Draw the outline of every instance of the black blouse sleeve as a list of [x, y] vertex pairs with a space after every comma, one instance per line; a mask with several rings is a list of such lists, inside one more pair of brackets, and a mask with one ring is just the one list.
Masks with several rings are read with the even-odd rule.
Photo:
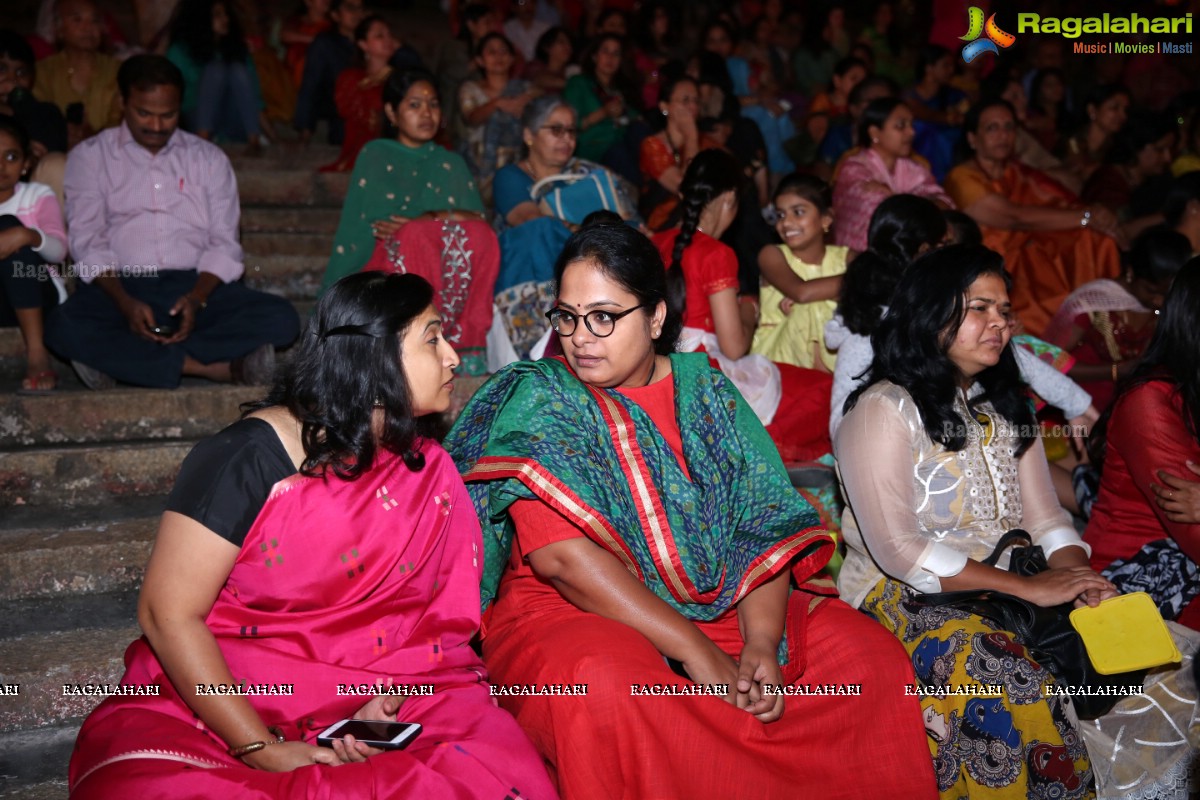
[[273, 428], [265, 420], [249, 418], [239, 421], [197, 444], [186, 457], [167, 502], [167, 509], [187, 516], [240, 547], [275, 484], [297, 471]]

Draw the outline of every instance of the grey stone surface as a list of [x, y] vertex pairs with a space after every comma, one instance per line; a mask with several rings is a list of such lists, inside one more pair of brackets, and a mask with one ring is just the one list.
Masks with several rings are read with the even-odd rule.
[[24, 448], [0, 453], [0, 507], [26, 505], [54, 508], [100, 504], [124, 496], [163, 494], [169, 490], [183, 458], [195, 442], [187, 440], [173, 440], [160, 442], [123, 443], [118, 447], [95, 444]]
[[[72, 694], [75, 686], [101, 686], [118, 684], [124, 672], [123, 655], [129, 643], [142, 634], [136, 626], [123, 625], [115, 628], [81, 629], [27, 635], [4, 640], [4, 646], [0, 653], [0, 685], [19, 687], [17, 694], [0, 697], [0, 733], [44, 727], [79, 723], [101, 700], [101, 696]], [[64, 693], [64, 686], [73, 688]]]

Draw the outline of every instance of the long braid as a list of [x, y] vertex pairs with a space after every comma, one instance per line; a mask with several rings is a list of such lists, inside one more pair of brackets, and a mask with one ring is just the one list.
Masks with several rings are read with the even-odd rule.
[[715, 199], [726, 192], [738, 190], [742, 179], [742, 172], [733, 156], [722, 150], [711, 149], [700, 151], [688, 166], [680, 186], [681, 206], [681, 217], [680, 230], [673, 247], [671, 261], [667, 268], [668, 303], [679, 310], [681, 317], [686, 314], [686, 291], [682, 263], [684, 251], [691, 244], [698, 229], [701, 215], [706, 207]]
[[[683, 193], [681, 202], [682, 208], [680, 230], [673, 247], [671, 262], [667, 268], [668, 303], [679, 311], [681, 317], [686, 318], [686, 286], [682, 266], [683, 253], [691, 243], [698, 228], [700, 216], [708, 202], [712, 200], [708, 192], [694, 191]], [[685, 182], [681, 189], [687, 187]]]

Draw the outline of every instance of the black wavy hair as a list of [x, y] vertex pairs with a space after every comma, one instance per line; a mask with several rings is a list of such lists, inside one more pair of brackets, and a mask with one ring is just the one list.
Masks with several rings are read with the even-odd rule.
[[1088, 448], [1092, 463], [1102, 469], [1111, 414], [1121, 397], [1138, 387], [1153, 381], [1162, 381], [1173, 384], [1182, 401], [1185, 426], [1193, 438], [1200, 443], [1200, 360], [1196, 355], [1200, 350], [1200, 256], [1190, 259], [1178, 272], [1167, 295], [1153, 335], [1138, 365], [1131, 375], [1119, 384], [1112, 403], [1102, 416], [1089, 437]]
[[856, 334], [870, 336], [878, 325], [901, 277], [923, 246], [936, 247], [946, 234], [946, 224], [941, 212], [931, 200], [913, 195], [901, 194], [887, 197], [877, 207], [871, 218], [868, 234], [868, 248], [848, 264], [840, 290], [838, 312], [847, 328]]
[[950, 55], [950, 51], [943, 47], [937, 44], [927, 43], [919, 50], [914, 69], [915, 82], [919, 83], [924, 80], [926, 71], [940, 60]]
[[574, 40], [566, 29], [561, 26], [553, 26], [545, 31], [538, 39], [535, 46], [535, 60], [548, 65], [549, 51], [557, 39], [561, 36], [566, 37], [572, 48], [572, 54], [574, 54]]
[[[1165, 226], [1158, 226], [1145, 231], [1136, 238], [1129, 252], [1128, 263], [1133, 276], [1152, 284], [1157, 284], [1173, 280], [1185, 263], [1190, 259], [1192, 254], [1190, 241], [1186, 236]], [[1196, 352], [1200, 357], [1200, 349]]]
[[470, 51], [471, 45], [471, 36], [468, 24], [475, 22], [494, 12], [490, 4], [479, 2], [470, 2], [460, 10], [460, 25], [457, 39], [467, 44]]
[[28, 159], [31, 155], [31, 138], [26, 128], [16, 117], [5, 114], [0, 114], [0, 132], [5, 133], [15, 139], [19, 149], [21, 150], [23, 158]]
[[900, 96], [900, 90], [895, 81], [885, 76], [875, 75], [868, 75], [851, 90], [848, 97], [848, 105], [853, 106], [861, 105], [865, 96], [869, 92], [879, 88], [883, 88], [887, 96]]
[[554, 266], [554, 281], [560, 285], [565, 269], [574, 262], [584, 260], [594, 261], [604, 274], [638, 299], [638, 303], [648, 307], [642, 311], [651, 315], [659, 302], [666, 302], [667, 312], [660, 335], [654, 344], [655, 353], [664, 356], [675, 351], [683, 326], [682, 308], [674, 305], [669, 297], [666, 274], [661, 256], [648, 238], [609, 212], [601, 211], [589, 215], [579, 230], [567, 241]]
[[[401, 356], [401, 339], [410, 324], [433, 303], [433, 289], [425, 279], [413, 274], [362, 272], [340, 279], [321, 298], [291, 358], [264, 399], [242, 405], [243, 415], [272, 406], [285, 407], [302, 425], [301, 438], [306, 456], [300, 470], [303, 475], [323, 477], [331, 473], [341, 480], [355, 480], [374, 463], [378, 448], [401, 455], [409, 470], [418, 471], [425, 465], [418, 439], [437, 434], [437, 416], [414, 418], [411, 395]], [[383, 423], [378, 439], [372, 429], [375, 408], [383, 411]]]
[[977, 222], [968, 215], [958, 209], [942, 209], [941, 214], [946, 224], [946, 231], [949, 236], [949, 243], [973, 246], [983, 246], [982, 230]]
[[24, 37], [12, 29], [5, 28], [0, 30], [0, 56], [8, 58], [34, 68], [36, 58], [32, 48]]
[[1083, 109], [1086, 111], [1087, 106], [1092, 106], [1098, 109], [1103, 103], [1116, 96], [1123, 95], [1132, 102], [1132, 95], [1129, 89], [1122, 84], [1118, 83], [1109, 83], [1107, 84], [1101, 84], [1093, 88], [1084, 98]]
[[475, 46], [472, 55], [476, 58], [482, 58], [484, 48], [493, 40], [499, 40], [503, 42], [509, 51], [510, 56], [517, 57], [516, 49], [511, 41], [502, 32], [496, 31], [492, 31], [481, 37]]
[[686, 312], [686, 294], [682, 263], [684, 251], [691, 243], [698, 228], [700, 217], [705, 208], [719, 196], [731, 191], [737, 193], [741, 189], [744, 175], [735, 157], [726, 151], [714, 148], [703, 150], [695, 156], [687, 168], [679, 187], [681, 217], [680, 229], [673, 246], [671, 261], [667, 267], [666, 274], [670, 304], [678, 309], [681, 316]]
[[1111, 144], [1105, 156], [1105, 162], [1109, 164], [1133, 164], [1143, 149], [1175, 131], [1175, 125], [1166, 115], [1159, 113], [1145, 112], [1139, 114], [1131, 115], [1123, 127], [1113, 135]]
[[352, 35], [355, 45], [354, 62], [360, 66], [365, 65], [365, 55], [361, 47], [357, 47], [358, 43], [366, 41], [372, 26], [377, 23], [381, 23], [387, 26], [387, 22], [379, 14], [369, 14], [363, 18], [355, 28]]
[[853, 56], [848, 56], [838, 60], [834, 65], [832, 71], [832, 75], [842, 77], [856, 66], [861, 66], [867, 74], [870, 72], [869, 65], [860, 58]]
[[[868, 387], [879, 381], [888, 380], [906, 390], [915, 402], [928, 437], [952, 451], [959, 451], [967, 444], [962, 417], [954, 410], [955, 398], [960, 389], [961, 373], [947, 353], [965, 317], [967, 290], [980, 275], [998, 275], [1009, 288], [1012, 283], [999, 254], [987, 248], [953, 245], [931, 251], [913, 262], [903, 275], [893, 296], [888, 313], [870, 336], [875, 357], [867, 378], [848, 398], [844, 407], [847, 414]], [[1034, 413], [1011, 346], [1003, 349], [998, 363], [973, 377], [984, 391], [967, 402], [971, 410], [989, 401], [999, 416], [1017, 427], [1020, 442], [1017, 455], [1022, 455], [1037, 439]]]
[[903, 99], [895, 96], [877, 98], [869, 102], [864, 109], [858, 121], [857, 128], [858, 146], [868, 149], [872, 143], [872, 138], [869, 129], [873, 127], [882, 129], [888, 118], [898, 106], [908, 106]]
[[780, 197], [786, 194], [794, 194], [812, 203], [822, 215], [830, 213], [832, 208], [832, 189], [826, 182], [815, 176], [799, 172], [794, 172], [781, 179], [772, 196], [773, 202], [777, 202]]
[[1189, 202], [1194, 201], [1200, 202], [1200, 171], [1193, 171], [1179, 176], [1173, 180], [1168, 190], [1163, 203], [1162, 211], [1166, 224], [1174, 228], [1180, 225]]
[[1057, 103], [1056, 130], [1062, 132], [1068, 129], [1071, 121], [1070, 108], [1068, 104], [1069, 95], [1065, 91], [1070, 84], [1062, 70], [1054, 68], [1045, 68], [1037, 71], [1031, 84], [1028, 99], [1029, 108], [1042, 113], [1046, 113], [1037, 99], [1046, 80], [1052, 77], [1057, 77], [1064, 87], [1064, 99]]
[[[245, 33], [235, 6], [230, 0], [183, 0], [178, 9], [171, 31], [172, 43], [181, 43], [195, 61], [202, 65], [216, 59], [231, 63], [242, 63], [248, 55]], [[228, 33], [218, 40], [214, 34], [212, 17], [213, 9], [218, 5], [223, 6], [229, 19]]]
[[167, 85], [176, 87], [182, 100], [184, 93], [184, 78], [179, 68], [164, 56], [153, 54], [137, 54], [125, 60], [118, 69], [117, 80], [120, 95], [125, 100], [129, 100], [131, 91], [147, 92], [158, 86]]
[[653, 23], [659, 9], [664, 10], [668, 16], [669, 24], [664, 38], [663, 45], [669, 48], [673, 47], [679, 39], [680, 19], [680, 4], [671, 0], [649, 0], [643, 2], [638, 10], [634, 26], [638, 47], [649, 53], [655, 53], [660, 45], [653, 37]]

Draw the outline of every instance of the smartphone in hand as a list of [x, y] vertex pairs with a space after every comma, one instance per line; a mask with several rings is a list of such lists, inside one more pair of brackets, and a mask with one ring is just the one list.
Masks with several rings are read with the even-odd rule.
[[344, 719], [334, 724], [318, 735], [316, 744], [326, 747], [332, 747], [335, 740], [341, 739], [346, 735], [351, 735], [358, 741], [372, 747], [384, 750], [402, 750], [421, 733], [422, 727], [419, 723], [412, 723], [369, 720]]

